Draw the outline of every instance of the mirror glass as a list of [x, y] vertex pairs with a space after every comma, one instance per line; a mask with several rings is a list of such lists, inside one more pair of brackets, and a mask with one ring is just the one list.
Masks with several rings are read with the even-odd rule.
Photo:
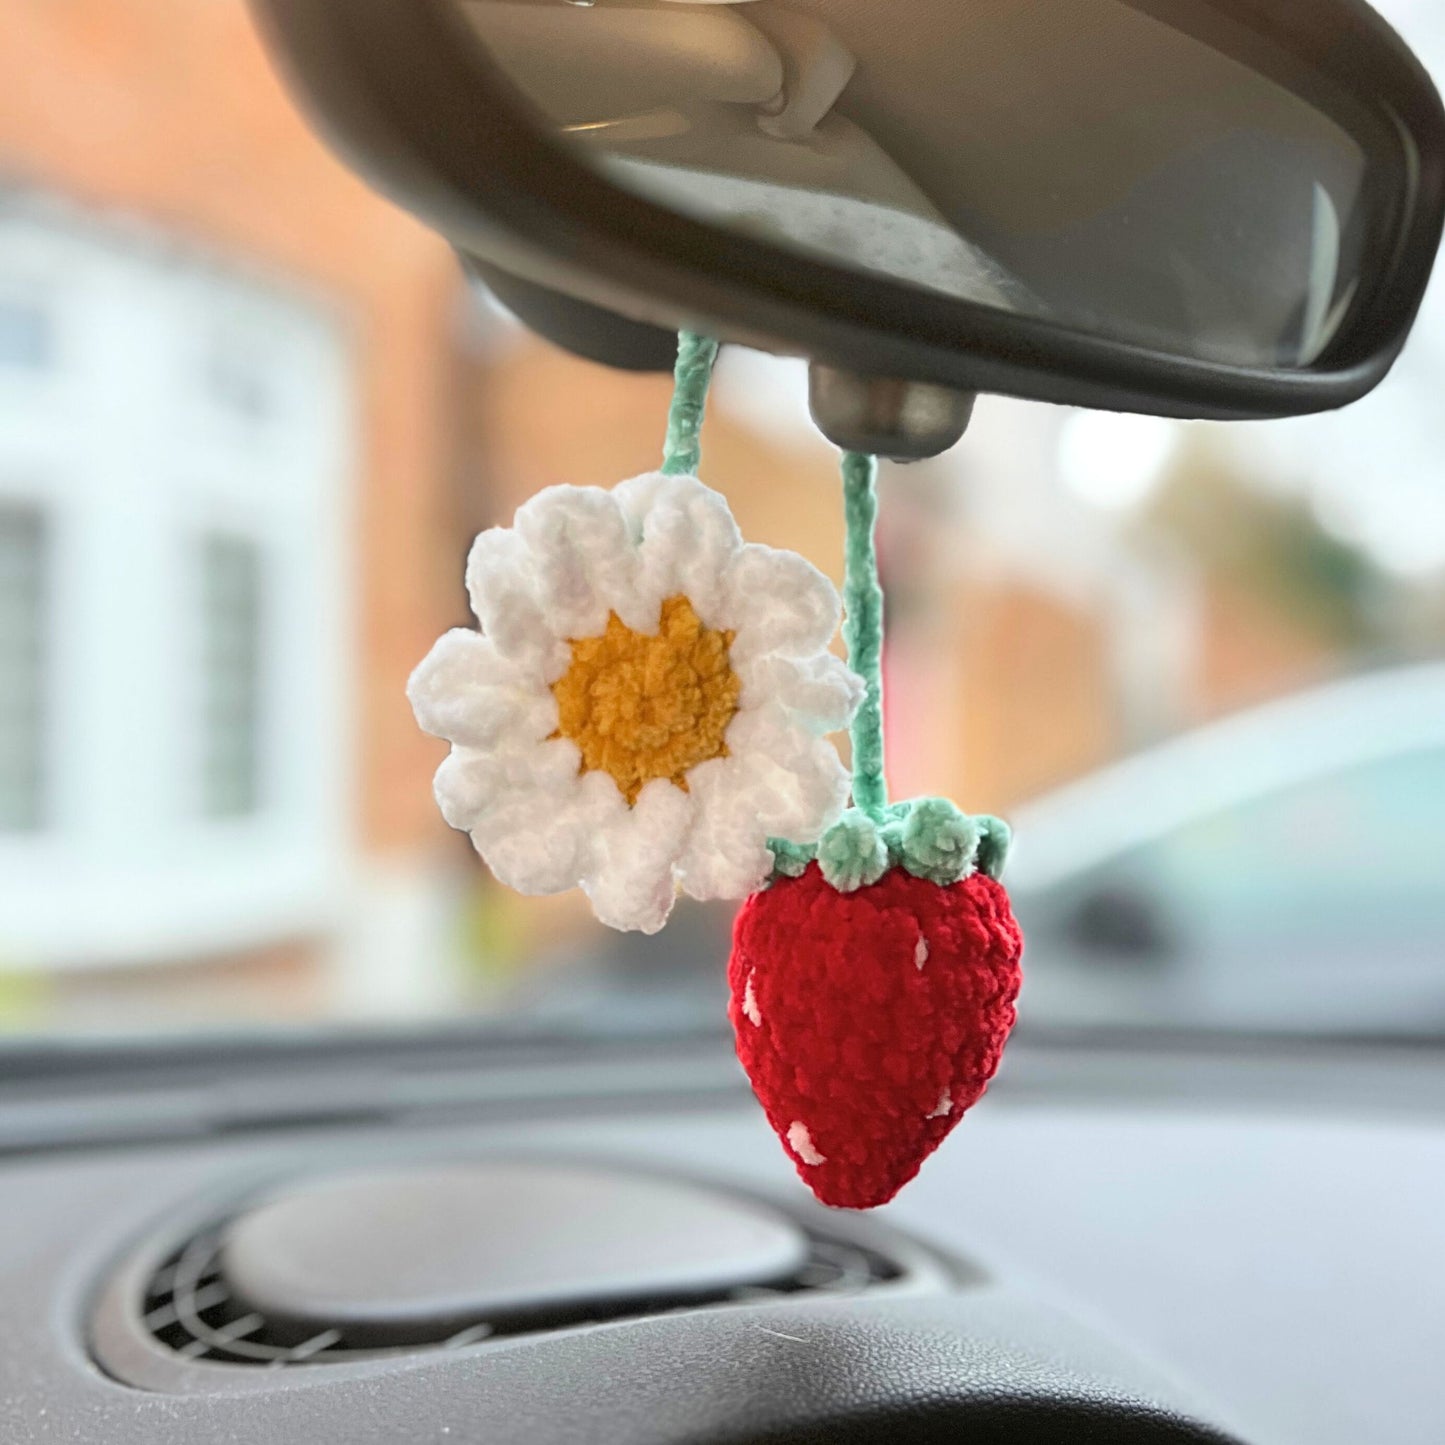
[[1328, 348], [1399, 229], [1410, 164], [1406, 140], [1329, 79], [1227, 16], [1218, 0], [692, 0], [454, 0], [496, 63], [537, 111], [542, 124], [620, 186], [686, 215], [938, 292], [1191, 359], [1276, 368], [1306, 368]]

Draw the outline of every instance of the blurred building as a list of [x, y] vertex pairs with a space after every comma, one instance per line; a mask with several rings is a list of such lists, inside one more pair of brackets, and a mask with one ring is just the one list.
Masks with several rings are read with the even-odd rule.
[[333, 954], [383, 974], [389, 937], [441, 926], [431, 852], [440, 831], [425, 783], [435, 752], [416, 732], [396, 682], [457, 612], [453, 494], [459, 282], [445, 248], [342, 171], [314, 141], [279, 91], [239, 0], [19, 0], [8, 8], [0, 67], [0, 659], [7, 703], [0, 743], [0, 951], [8, 968], [83, 969], [210, 958], [217, 979], [232, 958], [253, 981], [261, 950], [286, 998], [325, 988]]

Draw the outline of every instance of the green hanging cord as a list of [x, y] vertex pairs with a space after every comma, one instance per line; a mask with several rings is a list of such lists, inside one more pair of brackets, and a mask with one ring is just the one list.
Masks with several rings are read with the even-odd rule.
[[[875, 536], [878, 516], [877, 457], [845, 451], [841, 460], [847, 539], [843, 631], [851, 668], [865, 683], [865, 695], [851, 729], [853, 748], [853, 806], [819, 842], [802, 844], [780, 838], [768, 841], [774, 857], [773, 880], [800, 877], [816, 862], [827, 882], [846, 894], [873, 885], [895, 866], [945, 887], [965, 877], [976, 866], [997, 879], [1006, 857], [1010, 835], [1006, 825], [993, 818], [969, 818], [947, 799], [919, 799], [890, 807], [885, 772], [882, 663], [885, 601], [879, 578]], [[695, 333], [681, 331], [662, 470], [669, 475], [696, 475], [700, 462], [700, 433], [719, 343]]]
[[690, 332], [679, 332], [679, 343], [675, 374], [675, 389], [669, 415], [662, 470], [667, 475], [697, 475], [701, 456], [700, 435], [712, 373], [719, 349], [718, 341]]
[[[844, 634], [851, 668], [865, 683], [865, 696], [853, 724], [853, 806], [819, 842], [814, 854], [825, 881], [844, 894], [875, 884], [895, 867], [945, 888], [962, 880], [977, 868], [997, 878], [1008, 852], [1008, 827], [993, 818], [970, 818], [946, 798], [920, 798], [890, 806], [885, 773], [882, 666], [885, 602], [878, 574], [875, 538], [878, 510], [876, 457], [846, 451], [842, 461], [847, 538]], [[807, 866], [796, 847], [775, 852], [775, 875], [795, 876]]]
[[876, 457], [846, 451], [842, 460], [847, 537], [844, 635], [851, 667], [865, 682], [866, 693], [851, 730], [853, 749], [853, 804], [876, 823], [883, 823], [889, 805], [884, 763], [882, 660], [884, 595], [879, 581], [875, 540], [878, 509]]

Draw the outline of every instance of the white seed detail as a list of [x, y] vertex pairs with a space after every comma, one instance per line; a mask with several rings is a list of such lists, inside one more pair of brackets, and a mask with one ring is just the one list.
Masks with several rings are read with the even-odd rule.
[[756, 1027], [761, 1027], [763, 1020], [754, 992], [752, 975], [750, 974], [746, 982], [742, 1006], [742, 1010], [746, 1018]]
[[825, 1164], [827, 1160], [817, 1149], [807, 1126], [800, 1121], [795, 1121], [789, 1128], [787, 1138], [789, 1145], [805, 1165], [815, 1167]]
[[930, 949], [926, 938], [920, 936], [914, 952], [914, 962], [917, 969], [921, 971], [929, 960], [930, 954]]
[[952, 1111], [951, 1090], [945, 1089], [942, 1093], [938, 1103], [933, 1112], [926, 1116], [929, 1119], [946, 1118]]

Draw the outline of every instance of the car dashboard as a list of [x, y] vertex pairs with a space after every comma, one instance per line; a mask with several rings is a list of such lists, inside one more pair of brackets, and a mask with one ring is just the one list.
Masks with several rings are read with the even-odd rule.
[[[793, 1177], [720, 1040], [550, 1047], [277, 1047], [263, 1064], [241, 1047], [158, 1062], [138, 1053], [76, 1072], [39, 1050], [4, 1117], [0, 1317], [6, 1441], [307, 1441], [827, 1440], [1047, 1439], [1425, 1442], [1439, 1437], [1438, 1354], [1445, 1312], [1430, 1282], [1445, 1264], [1438, 1214], [1445, 1070], [1431, 1049], [1364, 1045], [1044, 1042], [1024, 1040], [987, 1101], [895, 1205], [870, 1217], [819, 1210]], [[449, 1216], [437, 1178], [466, 1181]]]

